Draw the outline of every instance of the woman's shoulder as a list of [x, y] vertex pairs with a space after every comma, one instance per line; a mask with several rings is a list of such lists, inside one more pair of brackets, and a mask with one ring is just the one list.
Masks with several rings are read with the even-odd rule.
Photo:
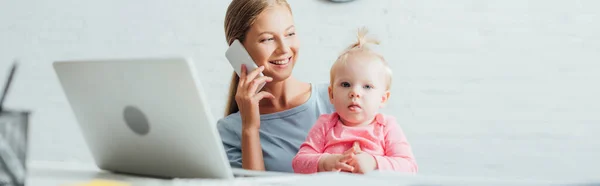
[[235, 129], [241, 129], [242, 122], [241, 121], [241, 117], [239, 113], [240, 112], [237, 112], [221, 118], [217, 121], [217, 129], [218, 129], [220, 133], [229, 132], [233, 132], [238, 131]]
[[[309, 112], [316, 112], [321, 114], [330, 113], [334, 111], [333, 105], [330, 103], [329, 98], [328, 92], [329, 82], [316, 82], [312, 83], [311, 82], [313, 90], [312, 93], [315, 98], [311, 99], [313, 103], [306, 103], [299, 107], [277, 113], [261, 115], [261, 120], [270, 120], [281, 118], [284, 116], [290, 117], [297, 116], [289, 113], [295, 113], [299, 110], [306, 110], [301, 108], [303, 107], [306, 108], [307, 106], [312, 105], [317, 106]], [[221, 133], [225, 131], [232, 132], [240, 131], [242, 123], [240, 114], [241, 113], [237, 112], [221, 118], [217, 122], [217, 127]]]
[[323, 96], [328, 97], [328, 92], [329, 82], [314, 82], [312, 83], [311, 83], [315, 89], [315, 93], [316, 92], [320, 95], [318, 96]]
[[322, 108], [321, 113], [330, 113], [334, 111], [334, 108], [329, 99], [329, 92], [328, 94], [329, 83], [327, 82], [315, 82], [317, 83], [313, 83], [313, 88], [315, 89], [313, 92], [316, 96], [315, 102], [317, 102], [317, 106], [321, 108]]

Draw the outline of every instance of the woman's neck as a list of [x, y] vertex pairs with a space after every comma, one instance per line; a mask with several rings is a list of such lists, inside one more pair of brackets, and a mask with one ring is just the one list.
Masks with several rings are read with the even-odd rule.
[[311, 90], [310, 84], [298, 80], [292, 77], [288, 77], [286, 80], [278, 82], [270, 82], [266, 84], [263, 90], [272, 94], [276, 98], [272, 99], [262, 99], [259, 104], [260, 106], [260, 113], [265, 114], [277, 112], [289, 109], [297, 106], [307, 101], [310, 96]]

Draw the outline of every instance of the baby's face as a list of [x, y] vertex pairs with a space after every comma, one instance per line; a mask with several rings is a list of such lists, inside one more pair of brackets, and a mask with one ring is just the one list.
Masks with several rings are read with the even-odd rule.
[[356, 126], [369, 124], [373, 119], [378, 111], [389, 97], [389, 92], [386, 87], [387, 87], [385, 68], [383, 64], [377, 61], [372, 60], [381, 60], [371, 56], [359, 54], [354, 54], [348, 58], [346, 64], [334, 66], [335, 70], [335, 75], [329, 90], [330, 99], [336, 110], [340, 115], [345, 125], [350, 126]]

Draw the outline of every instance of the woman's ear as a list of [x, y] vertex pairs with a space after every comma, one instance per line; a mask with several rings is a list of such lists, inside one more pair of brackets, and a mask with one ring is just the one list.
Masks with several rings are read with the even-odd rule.
[[390, 91], [388, 90], [386, 90], [382, 96], [381, 99], [381, 104], [380, 108], [384, 106], [387, 102], [389, 99], [390, 95]]

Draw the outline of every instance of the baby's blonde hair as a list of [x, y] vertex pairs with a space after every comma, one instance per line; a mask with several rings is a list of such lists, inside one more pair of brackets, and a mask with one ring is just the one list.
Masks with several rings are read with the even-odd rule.
[[333, 65], [330, 71], [330, 84], [333, 85], [336, 71], [336, 67], [339, 65], [346, 65], [347, 60], [350, 55], [360, 53], [364, 53], [372, 56], [378, 58], [385, 68], [386, 77], [387, 83], [386, 90], [389, 90], [391, 88], [392, 80], [392, 71], [388, 64], [385, 60], [383, 56], [368, 47], [368, 44], [380, 45], [380, 41], [373, 38], [367, 37], [368, 30], [364, 27], [358, 29], [357, 42], [351, 45], [342, 52], [337, 59]]

